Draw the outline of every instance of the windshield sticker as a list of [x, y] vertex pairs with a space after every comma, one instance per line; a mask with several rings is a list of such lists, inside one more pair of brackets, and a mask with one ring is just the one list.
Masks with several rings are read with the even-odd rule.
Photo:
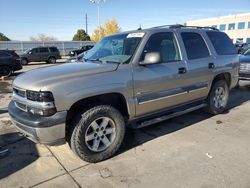
[[131, 33], [127, 35], [127, 38], [142, 38], [143, 37], [145, 33]]

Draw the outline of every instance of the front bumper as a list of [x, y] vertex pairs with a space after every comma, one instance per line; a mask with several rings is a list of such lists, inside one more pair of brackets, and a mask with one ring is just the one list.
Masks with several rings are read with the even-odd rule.
[[37, 143], [40, 143], [50, 145], [57, 145], [65, 143], [65, 125], [67, 113], [66, 111], [58, 112], [52, 116], [46, 117], [35, 115], [30, 114], [21, 110], [16, 107], [13, 101], [11, 101], [8, 107], [9, 114], [12, 120], [12, 121], [17, 129], [31, 140]]

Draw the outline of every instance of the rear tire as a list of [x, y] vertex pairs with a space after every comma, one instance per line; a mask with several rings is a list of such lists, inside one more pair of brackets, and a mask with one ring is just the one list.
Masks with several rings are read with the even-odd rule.
[[6, 66], [0, 66], [0, 77], [5, 76], [3, 77], [7, 77], [11, 75], [13, 71], [11, 68], [12, 67]]
[[57, 63], [56, 62], [56, 58], [55, 57], [51, 57], [48, 59], [48, 63], [53, 64]]
[[124, 138], [125, 132], [125, 126], [124, 119], [120, 112], [112, 106], [106, 105], [101, 105], [94, 107], [87, 110], [82, 113], [79, 113], [74, 119], [72, 123], [72, 129], [69, 142], [71, 148], [75, 154], [85, 161], [94, 163], [102, 161], [110, 157], [115, 154], [121, 145]]
[[212, 89], [211, 89], [207, 99], [207, 106], [205, 110], [209, 113], [214, 115], [219, 114], [225, 111], [228, 102], [229, 94], [229, 89], [227, 84], [225, 80], [219, 80], [212, 85]]

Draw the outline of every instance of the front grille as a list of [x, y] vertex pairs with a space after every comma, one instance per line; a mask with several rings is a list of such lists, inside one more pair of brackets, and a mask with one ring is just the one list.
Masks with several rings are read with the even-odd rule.
[[14, 99], [13, 97], [15, 104], [15, 106], [21, 110], [27, 112], [27, 105], [23, 102], [21, 101], [23, 100], [18, 100], [15, 98], [19, 97], [21, 99], [26, 99], [26, 90], [21, 89], [17, 88], [13, 88], [13, 95]]
[[240, 73], [239, 76], [241, 78], [250, 78], [250, 73], [248, 74]]
[[25, 90], [21, 90], [16, 88], [13, 88], [13, 92], [17, 95], [24, 98], [26, 97], [26, 91]]
[[240, 66], [240, 72], [250, 72], [250, 63], [242, 63]]

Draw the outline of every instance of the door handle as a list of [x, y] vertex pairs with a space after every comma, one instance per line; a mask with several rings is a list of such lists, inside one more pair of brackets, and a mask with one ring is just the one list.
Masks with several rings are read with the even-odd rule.
[[178, 69], [178, 73], [181, 74], [185, 74], [187, 71], [188, 70], [184, 67], [182, 67]]
[[209, 63], [208, 66], [209, 70], [210, 69], [216, 68], [215, 67], [214, 63]]

